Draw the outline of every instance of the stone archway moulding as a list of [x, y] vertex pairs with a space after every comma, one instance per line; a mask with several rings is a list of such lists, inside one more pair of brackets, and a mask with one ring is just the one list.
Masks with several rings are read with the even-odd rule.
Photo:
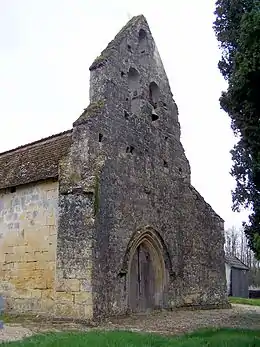
[[160, 262], [162, 262], [163, 268], [167, 269], [170, 276], [174, 274], [171, 259], [169, 253], [163, 239], [159, 233], [153, 228], [149, 226], [145, 226], [147, 227], [141, 228], [134, 232], [128, 244], [124, 257], [123, 262], [119, 276], [124, 276], [128, 273], [131, 260], [138, 246], [143, 243], [147, 243], [150, 247], [150, 249], [154, 251], [160, 258]]

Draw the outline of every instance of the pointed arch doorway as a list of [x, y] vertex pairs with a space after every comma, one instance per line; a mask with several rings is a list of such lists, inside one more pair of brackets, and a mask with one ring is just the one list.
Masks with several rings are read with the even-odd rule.
[[128, 286], [129, 290], [128, 301], [128, 305], [131, 312], [146, 312], [158, 308], [163, 307], [163, 300], [166, 281], [166, 273], [162, 246], [159, 240], [154, 233], [148, 232], [143, 232], [132, 245], [129, 259], [128, 278]]

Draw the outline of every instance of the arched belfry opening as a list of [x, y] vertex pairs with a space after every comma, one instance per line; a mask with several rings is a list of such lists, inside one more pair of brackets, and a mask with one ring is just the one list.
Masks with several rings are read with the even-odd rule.
[[131, 242], [128, 257], [128, 268], [127, 273], [128, 279], [128, 306], [130, 311], [135, 312], [144, 312], [158, 308], [163, 307], [164, 294], [168, 278], [168, 270], [165, 265], [165, 251], [162, 242], [154, 230], [149, 229], [138, 233]]
[[152, 104], [154, 108], [157, 108], [158, 103], [160, 98], [160, 90], [158, 86], [155, 82], [151, 82], [149, 86], [149, 100], [151, 104]]
[[131, 67], [130, 68], [128, 72], [128, 84], [129, 90], [133, 92], [134, 91], [138, 90], [140, 85], [139, 80], [140, 78], [139, 73], [135, 68]]
[[128, 88], [130, 93], [131, 103], [131, 112], [135, 114], [138, 114], [140, 111], [140, 102], [139, 98], [140, 90], [140, 75], [138, 71], [135, 68], [131, 67], [130, 68], [128, 72]]
[[139, 32], [138, 36], [138, 40], [139, 46], [138, 46], [140, 53], [146, 53], [146, 52], [148, 48], [148, 43], [147, 34], [145, 30], [144, 29], [140, 29]]

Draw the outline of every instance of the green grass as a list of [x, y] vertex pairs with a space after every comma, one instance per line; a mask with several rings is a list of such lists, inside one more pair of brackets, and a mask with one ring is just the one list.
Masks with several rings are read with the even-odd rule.
[[159, 347], [255, 347], [260, 346], [260, 331], [232, 329], [212, 329], [208, 330], [200, 330], [194, 333], [176, 337], [165, 337], [154, 334], [143, 334], [130, 332], [118, 331], [103, 332], [95, 331], [85, 333], [81, 332], [51, 333], [42, 335], [38, 335], [25, 339], [22, 341], [5, 343], [1, 344], [1, 347], [7, 346], [10, 347], [32, 347], [36, 346], [43, 347], [91, 347], [95, 346], [100, 347]]
[[23, 315], [15, 314], [11, 314], [3, 313], [5, 314], [0, 314], [0, 320], [4, 321], [4, 323], [22, 323], [28, 321], [36, 320], [36, 315], [31, 315], [21, 314]]
[[13, 317], [9, 315], [5, 314], [0, 314], [0, 320], [3, 321], [5, 322], [3, 323], [8, 323], [12, 322], [16, 320], [16, 317]]
[[255, 299], [243, 298], [233, 297], [229, 297], [229, 300], [232, 305], [232, 303], [237, 304], [243, 304], [247, 305], [260, 306], [260, 299]]

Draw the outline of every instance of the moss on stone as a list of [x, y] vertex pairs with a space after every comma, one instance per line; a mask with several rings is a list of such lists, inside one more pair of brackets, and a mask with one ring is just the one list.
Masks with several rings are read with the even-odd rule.
[[98, 111], [104, 107], [105, 103], [106, 102], [103, 99], [99, 100], [95, 102], [93, 102], [87, 107], [86, 112], [92, 114], [94, 111], [94, 114], [97, 110]]
[[97, 57], [96, 58], [92, 64], [89, 69], [90, 69], [90, 71], [103, 65], [107, 59], [109, 55], [108, 56], [107, 52], [104, 51]]
[[102, 99], [98, 100], [98, 101], [90, 103], [88, 107], [84, 110], [83, 114], [75, 121], [73, 125], [78, 125], [85, 122], [85, 121], [91, 117], [95, 116], [104, 108], [105, 104], [105, 100]]
[[70, 175], [70, 182], [72, 183], [76, 183], [80, 181], [81, 179], [81, 175], [79, 173], [75, 172], [74, 172]]
[[142, 21], [146, 23], [146, 18], [142, 15], [137, 15], [139, 16], [135, 16], [131, 19], [128, 22], [119, 32], [115, 37], [107, 46], [102, 52], [94, 61], [91, 65], [89, 69], [91, 71], [96, 69], [100, 67], [104, 64], [111, 54], [113, 50], [117, 50], [118, 46], [124, 37], [128, 30], [130, 30], [138, 21]]

